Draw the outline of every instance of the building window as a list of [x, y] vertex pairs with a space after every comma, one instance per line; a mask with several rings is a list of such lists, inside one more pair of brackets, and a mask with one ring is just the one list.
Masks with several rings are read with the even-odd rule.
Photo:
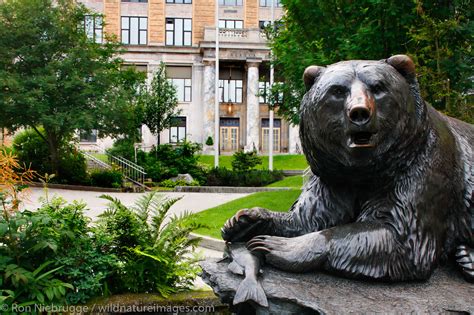
[[242, 6], [243, 0], [219, 0], [219, 5], [228, 6]]
[[89, 39], [97, 43], [102, 43], [103, 37], [103, 33], [102, 16], [90, 15], [86, 15], [84, 18], [84, 29], [86, 34]]
[[[274, 119], [273, 138], [273, 151], [275, 152], [279, 152], [280, 150], [281, 136], [281, 120], [279, 119]], [[269, 128], [269, 120], [268, 118], [266, 119], [262, 119], [262, 127], [261, 131], [262, 143], [262, 151], [265, 152], [269, 152], [269, 134], [270, 129]]]
[[259, 21], [259, 28], [262, 30], [266, 29], [271, 23], [271, 21], [266, 20], [263, 20]]
[[170, 129], [170, 138], [169, 142], [172, 143], [178, 143], [182, 142], [186, 140], [186, 117], [176, 117], [174, 120], [173, 125]]
[[219, 20], [219, 28], [232, 29], [243, 29], [243, 21], [241, 20]]
[[243, 84], [243, 80], [219, 80], [219, 88], [220, 102], [229, 103], [242, 103]]
[[166, 0], [166, 3], [184, 4], [191, 4], [192, 2], [192, 0]]
[[89, 132], [81, 130], [79, 134], [80, 142], [84, 142], [93, 143], [97, 142], [97, 138], [98, 132], [97, 130], [92, 130]]
[[260, 2], [260, 7], [271, 7], [272, 1], [275, 7], [282, 7], [281, 1], [280, 0], [259, 0]]
[[121, 35], [122, 43], [128, 45], [147, 45], [147, 17], [127, 17], [123, 16], [121, 19]]
[[179, 102], [191, 102], [191, 79], [185, 79], [175, 78], [177, 79], [170, 78], [172, 79], [168, 79], [173, 83], [177, 91], [177, 97]]
[[259, 82], [259, 102], [261, 103], [265, 103], [265, 104], [269, 103], [270, 84], [270, 82]]
[[166, 45], [177, 46], [191, 46], [192, 36], [192, 24], [191, 19], [176, 18], [166, 18]]
[[188, 66], [166, 66], [166, 75], [170, 82], [172, 82], [176, 89], [177, 93], [177, 97], [179, 102], [192, 102], [192, 67]]

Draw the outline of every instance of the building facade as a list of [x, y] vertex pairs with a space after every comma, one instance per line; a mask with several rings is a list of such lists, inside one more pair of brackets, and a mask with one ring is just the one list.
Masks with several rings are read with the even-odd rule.
[[[231, 153], [241, 149], [256, 149], [262, 153], [268, 153], [269, 115], [266, 93], [269, 87], [269, 68], [270, 52], [263, 29], [271, 19], [271, 0], [219, 0], [219, 34], [215, 32], [215, 0], [81, 0], [89, 9], [104, 16], [105, 24], [100, 17], [86, 17], [85, 25], [88, 35], [98, 42], [103, 42], [105, 33], [115, 35], [124, 45], [126, 52], [122, 57], [127, 65], [133, 65], [151, 77], [161, 62], [165, 62], [168, 77], [176, 85], [181, 113], [176, 126], [164, 131], [159, 135], [161, 143], [178, 143], [184, 139], [204, 144], [209, 136], [214, 140], [214, 102], [217, 93], [220, 100], [219, 125], [219, 149], [221, 154]], [[274, 153], [297, 153], [300, 147], [297, 128], [280, 118], [275, 116], [274, 127]], [[110, 139], [97, 139], [94, 135], [82, 136], [81, 145], [95, 144], [107, 148], [114, 142]], [[215, 37], [219, 36], [219, 92], [215, 88]], [[157, 143], [156, 135], [151, 134], [144, 125], [142, 131], [143, 148], [147, 148]], [[274, 15], [277, 20], [284, 14], [278, 0], [274, 0]], [[212, 147], [203, 145], [204, 150], [210, 153]]]

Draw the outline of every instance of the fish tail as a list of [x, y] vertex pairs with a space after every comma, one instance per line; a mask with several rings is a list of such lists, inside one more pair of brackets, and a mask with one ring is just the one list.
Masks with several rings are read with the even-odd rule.
[[240, 284], [238, 288], [234, 297], [233, 304], [235, 305], [246, 301], [251, 300], [264, 307], [268, 307], [268, 303], [266, 295], [260, 283], [255, 279], [246, 277]]

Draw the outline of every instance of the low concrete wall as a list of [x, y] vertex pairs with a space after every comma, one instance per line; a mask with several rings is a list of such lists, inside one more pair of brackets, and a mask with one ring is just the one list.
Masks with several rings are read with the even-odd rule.
[[190, 233], [189, 239], [201, 238], [201, 242], [199, 244], [201, 247], [209, 249], [223, 252], [225, 248], [225, 241], [206, 236], [193, 233]]
[[[59, 189], [75, 190], [82, 191], [87, 191], [106, 192], [122, 192], [122, 190], [118, 188], [107, 188], [90, 186], [72, 185], [56, 184], [48, 183], [47, 186], [48, 188]], [[30, 182], [32, 183], [28, 183], [28, 186], [35, 187], [44, 187], [44, 183]]]
[[284, 170], [282, 171], [285, 176], [291, 176], [300, 175], [302, 176], [304, 172], [304, 170]]
[[249, 193], [271, 191], [282, 191], [289, 190], [292, 188], [282, 187], [239, 187], [217, 186], [176, 186], [174, 190], [176, 192], [189, 192], [212, 193]]

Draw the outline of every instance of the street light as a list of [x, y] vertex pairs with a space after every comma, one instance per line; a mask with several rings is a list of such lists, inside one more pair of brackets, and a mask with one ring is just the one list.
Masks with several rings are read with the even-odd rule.
[[216, 32], [215, 39], [216, 42], [215, 53], [215, 105], [214, 111], [215, 125], [214, 132], [215, 136], [214, 147], [214, 167], [219, 167], [219, 107], [219, 0], [216, 0], [215, 21], [215, 34]]

